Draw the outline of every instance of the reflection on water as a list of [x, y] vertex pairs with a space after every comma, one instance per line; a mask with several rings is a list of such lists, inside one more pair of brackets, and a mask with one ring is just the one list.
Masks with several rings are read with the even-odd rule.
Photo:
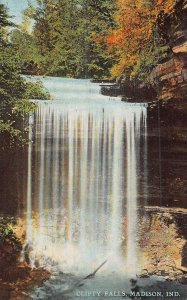
[[[141, 104], [136, 105], [121, 103], [103, 96], [99, 94], [99, 86], [84, 80], [56, 79], [46, 79], [45, 84], [53, 94], [55, 100], [51, 102], [40, 102], [36, 115], [30, 117], [30, 137], [34, 142], [29, 146], [28, 157], [27, 192], [27, 241], [34, 245], [35, 255], [43, 254], [39, 261], [45, 262], [47, 257], [59, 263], [64, 270], [82, 271], [94, 269], [107, 258], [109, 265], [114, 264], [127, 271], [135, 273], [137, 266], [138, 253], [136, 248], [137, 232], [137, 198], [139, 191], [146, 194], [147, 170], [146, 158], [147, 152], [147, 128], [146, 124], [147, 114], [146, 106]], [[144, 175], [141, 179], [144, 183], [144, 192], [141, 187], [139, 178], [142, 171]]]

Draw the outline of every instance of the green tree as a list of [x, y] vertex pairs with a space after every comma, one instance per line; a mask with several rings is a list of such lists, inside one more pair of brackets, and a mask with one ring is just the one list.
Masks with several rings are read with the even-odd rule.
[[104, 0], [106, 1], [98, 0], [82, 0], [81, 18], [82, 22], [81, 25], [82, 39], [81, 43], [83, 46], [83, 64], [85, 67], [85, 73], [88, 77], [101, 78], [109, 76], [109, 71], [114, 61], [113, 57], [109, 54], [108, 50], [108, 46], [106, 42], [106, 37], [108, 36], [108, 32], [113, 28], [115, 28], [114, 16], [115, 10], [114, 1], [110, 0]]
[[[109, 30], [114, 27], [114, 7], [113, 0], [106, 0], [102, 1], [90, 0], [37, 0], [37, 7], [29, 6], [24, 13], [24, 24], [13, 33], [12, 37], [12, 41], [15, 46], [20, 57], [24, 60], [24, 64], [33, 62], [43, 74], [72, 77], [103, 77], [109, 75], [109, 70], [113, 62], [113, 58], [109, 54], [107, 50], [106, 36]], [[32, 19], [33, 25], [32, 32], [25, 31], [28, 24], [28, 18]]]
[[42, 61], [42, 57], [39, 53], [38, 47], [37, 47], [34, 39], [31, 33], [25, 30], [23, 25], [21, 25], [19, 29], [19, 27], [12, 31], [11, 36], [11, 42], [14, 49], [21, 68], [22, 74], [39, 75], [40, 75], [41, 71], [39, 65], [40, 67], [40, 62]]
[[12, 46], [8, 40], [6, 33], [6, 28], [9, 26], [14, 26], [12, 22], [9, 22], [8, 16], [6, 8], [2, 5], [0, 5], [0, 100], [1, 98], [0, 107], [0, 121], [1, 149], [9, 148], [11, 144], [18, 143], [22, 143], [25, 138], [25, 133], [22, 129], [21, 124], [23, 121], [23, 114], [33, 110], [35, 105], [28, 101], [26, 97], [27, 85], [23, 78], [20, 76], [21, 71], [19, 61], [15, 55], [14, 50]]

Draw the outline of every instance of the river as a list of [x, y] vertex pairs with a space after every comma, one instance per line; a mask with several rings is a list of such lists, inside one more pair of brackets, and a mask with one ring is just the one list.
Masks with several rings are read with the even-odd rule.
[[[30, 257], [33, 267], [37, 264], [50, 270], [52, 274], [52, 278], [40, 288], [31, 293], [32, 299], [82, 299], [86, 298], [93, 299], [114, 298], [118, 293], [118, 299], [124, 299], [124, 294], [130, 292], [130, 279], [135, 277], [145, 269], [148, 274], [154, 275], [167, 275], [171, 277], [169, 266], [171, 259], [175, 256], [177, 263], [181, 264], [181, 255], [185, 242], [184, 230], [181, 225], [184, 215], [184, 210], [173, 210], [177, 207], [184, 208], [185, 191], [181, 192], [180, 185], [182, 181], [172, 174], [174, 182], [178, 183], [181, 194], [176, 189], [172, 199], [172, 185], [165, 197], [162, 192], [169, 187], [165, 183], [165, 173], [169, 172], [169, 165], [173, 165], [179, 157], [185, 164], [186, 160], [180, 158], [181, 148], [176, 158], [163, 158], [166, 152], [163, 145], [162, 130], [161, 114], [158, 107], [152, 109], [145, 103], [131, 103], [121, 102], [119, 98], [113, 98], [101, 95], [99, 84], [84, 80], [57, 78], [46, 77], [42, 81], [53, 97], [53, 101], [36, 101], [38, 105], [37, 112], [29, 117], [29, 137], [31, 141], [26, 152], [19, 161], [25, 167], [18, 171], [19, 180], [18, 193], [22, 203], [19, 213], [26, 222], [26, 243], [31, 249]], [[105, 263], [92, 279], [82, 279], [98, 268], [104, 261]], [[154, 263], [157, 249], [161, 246], [159, 262]], [[168, 262], [162, 259], [167, 249], [168, 255]], [[146, 281], [147, 286], [152, 285], [153, 281]], [[180, 229], [180, 242], [176, 240]], [[158, 282], [164, 280], [156, 277], [154, 281]], [[167, 151], [172, 152], [172, 146]], [[182, 246], [177, 248], [177, 243]]]

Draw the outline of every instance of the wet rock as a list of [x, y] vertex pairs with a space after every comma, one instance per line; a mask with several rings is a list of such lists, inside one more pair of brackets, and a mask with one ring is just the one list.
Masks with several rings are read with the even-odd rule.
[[149, 273], [147, 269], [144, 269], [144, 271], [143, 269], [139, 275], [140, 278], [149, 278], [149, 276], [150, 278]]
[[187, 270], [187, 240], [184, 246], [183, 245], [182, 254], [182, 263], [181, 261], [182, 266], [186, 268], [186, 272]]
[[180, 276], [183, 275], [183, 272], [179, 270], [175, 270], [175, 274], [176, 276]]
[[24, 263], [25, 261], [28, 266], [29, 266], [31, 265], [30, 254], [33, 249], [33, 247], [29, 244], [31, 243], [27, 243], [24, 247], [23, 252]]
[[5, 300], [9, 300], [10, 298], [11, 288], [9, 286], [2, 284], [0, 284], [0, 299]]
[[151, 275], [155, 274], [156, 270], [155, 265], [149, 265], [147, 266], [148, 274]]
[[12, 266], [5, 268], [2, 274], [1, 272], [1, 278], [6, 282], [16, 282], [18, 280], [23, 279], [28, 276], [31, 270], [30, 268], [23, 266], [15, 266], [11, 267]]
[[139, 81], [127, 81], [121, 80], [118, 84], [108, 85], [101, 86], [101, 94], [108, 96], [114, 97], [118, 97], [118, 96], [122, 97], [121, 101], [130, 102], [144, 102], [148, 101], [155, 100], [155, 99], [157, 95], [155, 89], [149, 84], [144, 83]]
[[178, 279], [178, 282], [182, 284], [187, 285], [187, 277], [182, 277]]

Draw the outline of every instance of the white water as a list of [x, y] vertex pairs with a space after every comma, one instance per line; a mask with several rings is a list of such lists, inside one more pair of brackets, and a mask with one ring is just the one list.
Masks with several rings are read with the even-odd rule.
[[57, 263], [59, 268], [76, 273], [90, 272], [106, 259], [108, 260], [104, 270], [109, 269], [113, 266], [119, 270], [135, 274], [137, 267], [138, 254], [137, 245], [138, 230], [137, 201], [139, 186], [140, 152], [144, 151], [146, 156], [146, 105], [124, 103], [114, 99], [110, 99], [99, 94], [99, 86], [86, 80], [59, 79], [47, 78], [43, 82], [55, 98], [52, 102], [41, 101], [34, 119], [34, 125], [30, 124], [30, 137], [34, 142], [29, 146], [28, 157], [27, 205], [27, 241], [33, 244], [33, 259], [38, 258], [41, 264], [51, 265], [52, 261]]

